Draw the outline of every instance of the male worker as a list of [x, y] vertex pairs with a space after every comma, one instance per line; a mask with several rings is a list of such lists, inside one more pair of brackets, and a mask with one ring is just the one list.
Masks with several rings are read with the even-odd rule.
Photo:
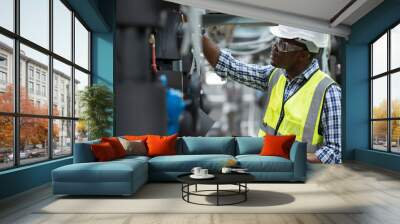
[[203, 52], [210, 64], [214, 67], [217, 74], [222, 77], [227, 77], [245, 85], [259, 90], [266, 91], [267, 95], [266, 109], [258, 136], [263, 136], [267, 133], [271, 135], [296, 135], [296, 141], [307, 142], [307, 161], [314, 163], [341, 163], [341, 89], [330, 77], [319, 69], [318, 61], [314, 58], [319, 51], [319, 48], [326, 47], [329, 36], [327, 35], [280, 25], [276, 27], [272, 27], [271, 32], [279, 38], [272, 48], [271, 64], [264, 66], [244, 63], [232, 57], [228, 51], [220, 49], [205, 36], [203, 36]]

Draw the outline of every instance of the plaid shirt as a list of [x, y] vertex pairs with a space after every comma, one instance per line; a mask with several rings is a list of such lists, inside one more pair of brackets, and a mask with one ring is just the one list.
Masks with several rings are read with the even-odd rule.
[[[323, 145], [315, 151], [315, 155], [324, 163], [341, 163], [341, 90], [339, 86], [335, 84], [328, 87], [326, 93], [319, 127], [319, 131], [324, 137]], [[225, 50], [221, 50], [218, 62], [215, 68], [215, 72], [220, 76], [224, 78], [228, 77], [229, 78], [250, 87], [263, 91], [267, 91], [269, 76], [275, 68], [271, 65], [262, 66], [253, 64], [246, 64], [232, 57], [230, 53]], [[319, 69], [318, 61], [314, 59], [307, 69], [290, 81], [289, 80], [285, 88], [284, 97], [285, 101], [298, 90], [313, 73]]]

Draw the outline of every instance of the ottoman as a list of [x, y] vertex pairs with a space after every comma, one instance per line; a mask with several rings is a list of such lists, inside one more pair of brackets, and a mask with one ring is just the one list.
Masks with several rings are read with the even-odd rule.
[[81, 195], [131, 195], [137, 191], [141, 186], [147, 182], [148, 178], [148, 165], [146, 159], [125, 158], [127, 159], [103, 162], [76, 163], [57, 168], [52, 171], [53, 187], [53, 193], [56, 194]]

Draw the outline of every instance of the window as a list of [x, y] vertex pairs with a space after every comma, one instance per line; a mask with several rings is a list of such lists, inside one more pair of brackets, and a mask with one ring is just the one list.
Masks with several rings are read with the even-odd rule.
[[53, 30], [54, 42], [54, 52], [67, 59], [71, 61], [72, 35], [72, 25], [71, 21], [72, 17], [72, 12], [59, 0], [53, 0], [53, 20], [54, 26]]
[[4, 55], [0, 55], [0, 67], [5, 68], [7, 68], [7, 57]]
[[[68, 1], [56, 0], [0, 0], [0, 59], [0, 83], [8, 82], [3, 91], [0, 84], [0, 123], [1, 127], [0, 136], [0, 170], [8, 169], [61, 157], [72, 155], [76, 135], [81, 139], [87, 139], [86, 125], [76, 126], [79, 121], [79, 113], [74, 113], [74, 106], [79, 98], [76, 94], [84, 86], [88, 86], [91, 74], [90, 67], [90, 32], [87, 27], [77, 16], [68, 4]], [[19, 87], [15, 89], [15, 76], [19, 82]], [[18, 74], [13, 70], [17, 66]], [[19, 62], [13, 59], [19, 57]], [[17, 113], [14, 108], [20, 108]], [[16, 25], [13, 21], [19, 21]], [[19, 11], [14, 13], [14, 9]], [[14, 46], [15, 42], [19, 46]], [[76, 91], [75, 87], [80, 87]], [[19, 93], [15, 94], [16, 89]]]
[[6, 85], [7, 83], [7, 75], [4, 71], [0, 71], [0, 84], [2, 85]]
[[36, 72], [36, 80], [39, 81], [40, 81], [40, 70], [37, 69]]
[[[41, 118], [21, 117], [20, 120], [20, 141], [19, 154], [20, 158], [20, 162], [22, 165], [35, 162], [46, 160], [49, 158], [48, 147], [49, 146], [48, 141], [48, 133], [47, 135], [48, 127], [48, 119]], [[32, 133], [35, 133], [34, 138], [32, 138]], [[40, 104], [39, 100], [36, 104]]]
[[89, 33], [87, 30], [80, 21], [76, 18], [75, 19], [75, 41], [76, 39], [75, 46], [75, 58], [76, 64], [77, 64], [86, 69], [89, 69]]
[[34, 92], [34, 83], [31, 81], [29, 81], [28, 84], [28, 92], [29, 94], [33, 94]]
[[1, 92], [5, 92], [6, 91], [7, 79], [7, 56], [3, 54], [0, 54], [0, 90]]
[[38, 95], [39, 97], [40, 93], [40, 84], [36, 84], [36, 95]]
[[4, 169], [9, 168], [14, 166], [14, 140], [13, 142], [14, 136], [14, 126], [13, 117], [11, 116], [6, 116], [0, 115], [1, 132], [0, 133], [3, 136], [0, 140], [0, 169]]
[[372, 149], [377, 150], [395, 153], [400, 153], [400, 91], [397, 89], [400, 84], [400, 23], [398, 25], [390, 29], [376, 40], [370, 45], [371, 59], [371, 133], [371, 143]]
[[49, 13], [45, 12], [49, 12], [49, 0], [34, 0], [36, 1], [28, 0], [20, 0], [20, 32], [22, 36], [39, 45], [47, 49], [49, 48]]
[[46, 74], [44, 73], [43, 72], [41, 76], [42, 78], [42, 82], [46, 82]]
[[[68, 83], [72, 84], [72, 67], [61, 62], [55, 59], [53, 61], [54, 70], [53, 71], [54, 84], [53, 82], [53, 89], [55, 93], [53, 96], [53, 103], [58, 103], [59, 92], [60, 94], [60, 99], [63, 104], [64, 102], [64, 96], [71, 96], [73, 92], [69, 89], [65, 89], [65, 84]], [[65, 116], [72, 117], [72, 108], [67, 108]], [[61, 112], [58, 110], [53, 110], [53, 114], [58, 114]], [[72, 104], [72, 98], [71, 97], [66, 100], [71, 101], [67, 103]]]
[[14, 0], [1, 0], [0, 3], [0, 26], [11, 31], [14, 31], [14, 19], [13, 21], [14, 15]]
[[34, 79], [34, 71], [32, 66], [29, 66], [29, 72], [28, 70], [29, 79], [32, 80]]
[[0, 54], [0, 91], [5, 92], [6, 90], [6, 86], [8, 82], [7, 81], [7, 56], [3, 54]]
[[42, 84], [42, 96], [46, 97], [46, 86], [43, 86]]
[[[14, 44], [12, 39], [5, 36], [0, 33], [0, 92], [0, 117], [2, 112], [7, 112], [9, 113], [14, 111], [14, 88], [13, 77], [14, 75], [13, 66], [7, 64], [11, 64], [14, 53]], [[2, 9], [3, 1], [0, 1], [0, 14], [3, 12], [3, 7]], [[2, 15], [0, 15], [0, 21], [2, 20]], [[2, 166], [0, 165], [0, 170]], [[0, 163], [1, 165], [1, 161], [0, 159]], [[1, 151], [1, 144], [0, 149]], [[0, 138], [1, 140], [1, 135]]]
[[72, 136], [72, 121], [70, 120], [62, 120], [56, 119], [58, 120], [53, 120], [53, 142], [54, 148], [53, 153], [53, 157], [59, 157], [72, 154], [71, 153]]
[[81, 113], [80, 102], [80, 94], [89, 84], [89, 74], [84, 73], [78, 70], [76, 70], [75, 73], [75, 91], [74, 95], [75, 99], [75, 117], [79, 117]]

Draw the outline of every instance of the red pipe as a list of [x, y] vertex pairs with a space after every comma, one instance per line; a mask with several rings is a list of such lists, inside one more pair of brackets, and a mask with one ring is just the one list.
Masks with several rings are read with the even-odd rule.
[[151, 65], [152, 73], [155, 74], [158, 72], [156, 61], [156, 56], [155, 39], [154, 34], [151, 34], [149, 40], [150, 45], [151, 43], [152, 51], [152, 63]]

